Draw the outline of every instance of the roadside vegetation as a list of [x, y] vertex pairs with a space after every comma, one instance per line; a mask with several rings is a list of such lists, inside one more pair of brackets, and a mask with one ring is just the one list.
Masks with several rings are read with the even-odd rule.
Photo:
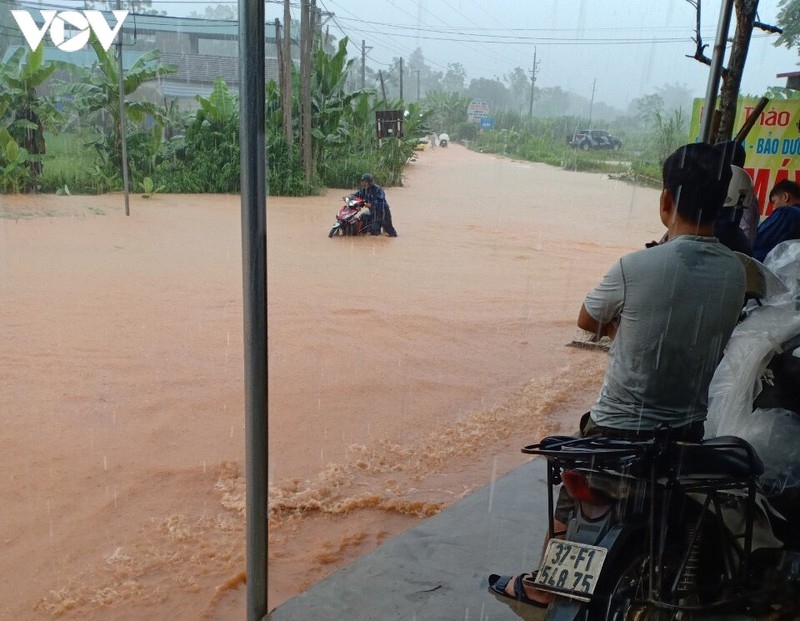
[[[89, 71], [66, 63], [43, 62], [42, 46], [36, 51], [18, 51], [0, 69], [0, 192], [46, 192], [64, 194], [95, 194], [122, 189], [122, 142], [117, 65], [113, 54], [94, 42], [93, 47], [97, 60]], [[342, 40], [334, 53], [319, 50], [314, 57], [312, 144], [314, 176], [309, 184], [300, 162], [299, 126], [291, 147], [283, 135], [280, 95], [273, 81], [266, 88], [267, 179], [271, 195], [308, 195], [324, 187], [352, 187], [365, 170], [371, 170], [388, 186], [401, 184], [404, 166], [415, 157], [414, 147], [429, 114], [418, 104], [379, 99], [373, 90], [348, 90], [346, 85], [353, 61], [346, 58], [346, 40]], [[139, 95], [140, 88], [149, 81], [176, 71], [173, 66], [161, 64], [157, 50], [141, 56], [125, 74], [124, 85], [130, 187], [161, 192], [189, 193], [208, 192], [234, 193], [239, 191], [239, 99], [220, 78], [208, 98], [196, 96], [197, 110], [189, 112], [156, 104]], [[377, 140], [374, 122], [376, 110], [407, 110], [404, 137]], [[294, 119], [299, 119], [299, 75], [294, 72]], [[49, 81], [49, 95], [42, 95], [44, 82], [57, 70], [63, 78]]]
[[[409, 58], [408, 69], [418, 75], [417, 98], [410, 104], [388, 70], [385, 88], [358, 88], [356, 61], [347, 58], [347, 38], [314, 52], [312, 78], [312, 175], [305, 176], [300, 153], [300, 80], [296, 66], [292, 75], [292, 140], [284, 133], [281, 95], [274, 81], [266, 85], [267, 190], [273, 195], [297, 196], [318, 193], [323, 187], [353, 187], [362, 173], [369, 170], [387, 186], [402, 185], [405, 166], [415, 158], [418, 140], [429, 133], [448, 132], [452, 141], [478, 151], [580, 171], [611, 173], [638, 183], [658, 186], [663, 158], [687, 140], [693, 94], [682, 84], [668, 85], [632, 101], [624, 115], [600, 102], [593, 104], [557, 87], [535, 89], [535, 109], [525, 71], [515, 71], [501, 79], [474, 79], [467, 85], [465, 69], [457, 62], [438, 73], [426, 65], [419, 49]], [[36, 51], [18, 49], [0, 68], [0, 192], [41, 192], [65, 194], [92, 194], [122, 190], [122, 129], [116, 56], [92, 41], [96, 61], [90, 69], [43, 60], [42, 46]], [[152, 197], [157, 193], [235, 193], [239, 191], [239, 99], [220, 78], [208, 97], [196, 96], [194, 110], [181, 109], [174, 103], [161, 105], [147, 99], [145, 85], [177, 70], [163, 63], [157, 50], [140, 56], [124, 75], [125, 117], [130, 188]], [[619, 149], [577, 149], [570, 146], [568, 136], [585, 129], [606, 130], [623, 143]], [[378, 140], [375, 127], [376, 111], [404, 110], [403, 136]], [[480, 130], [477, 123], [467, 122], [467, 109], [473, 98], [491, 103], [493, 129]]]

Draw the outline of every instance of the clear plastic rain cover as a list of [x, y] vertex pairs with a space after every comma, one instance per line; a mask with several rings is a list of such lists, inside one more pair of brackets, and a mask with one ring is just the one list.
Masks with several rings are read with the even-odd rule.
[[[787, 290], [768, 290], [760, 305], [751, 301], [747, 308], [747, 316], [735, 329], [709, 388], [709, 406], [705, 437], [732, 435], [740, 437], [751, 443], [764, 462], [766, 470], [761, 480], [769, 487], [800, 486], [800, 413], [781, 407], [753, 407], [753, 403], [772, 379], [767, 367], [774, 356], [787, 350], [787, 344], [800, 334], [800, 241], [794, 240], [778, 244], [765, 259], [764, 266], [780, 279]], [[794, 386], [800, 385], [800, 378], [793, 378]], [[800, 347], [792, 353], [800, 358]]]

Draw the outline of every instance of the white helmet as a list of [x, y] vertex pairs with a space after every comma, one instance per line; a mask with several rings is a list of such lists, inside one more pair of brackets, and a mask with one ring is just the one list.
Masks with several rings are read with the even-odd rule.
[[729, 185], [726, 198], [723, 206], [742, 209], [746, 211], [753, 208], [757, 202], [754, 191], [753, 183], [750, 177], [742, 168], [731, 165], [732, 175]]

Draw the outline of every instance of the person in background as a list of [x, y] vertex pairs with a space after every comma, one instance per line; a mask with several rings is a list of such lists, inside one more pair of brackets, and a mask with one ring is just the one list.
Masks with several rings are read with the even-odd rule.
[[717, 216], [714, 226], [714, 235], [726, 246], [732, 250], [740, 252], [748, 256], [752, 255], [752, 244], [755, 233], [754, 221], [757, 227], [758, 211], [758, 205], [751, 178], [741, 167], [731, 165], [732, 175], [725, 201]]
[[[578, 326], [598, 337], [608, 336], [613, 339], [600, 395], [590, 411], [581, 418], [579, 435], [634, 439], [650, 439], [658, 428], [668, 426], [671, 438], [698, 441], [704, 436], [704, 423], [707, 413], [708, 386], [738, 319], [745, 299], [745, 269], [738, 256], [714, 237], [714, 222], [724, 201], [732, 174], [729, 161], [709, 144], [697, 143], [683, 146], [667, 158], [662, 168], [663, 188], [659, 203], [659, 215], [668, 232], [668, 242], [622, 256], [610, 269], [601, 282], [588, 293], [578, 315]], [[536, 571], [515, 576], [489, 575], [489, 592], [499, 599], [515, 600], [536, 607], [547, 607], [551, 594], [536, 587]], [[554, 512], [555, 532], [564, 532], [574, 510], [574, 502], [563, 490]]]
[[397, 237], [397, 233], [392, 223], [391, 211], [383, 189], [380, 185], [374, 183], [374, 179], [373, 175], [369, 173], [364, 173], [361, 178], [361, 188], [354, 194], [365, 200], [370, 209], [372, 216], [371, 235], [380, 235], [382, 227], [390, 237]]
[[753, 245], [753, 257], [762, 262], [772, 249], [781, 242], [800, 238], [800, 184], [786, 179], [775, 184], [769, 195], [769, 199], [773, 206], [773, 211], [769, 217], [761, 223], [758, 227]]

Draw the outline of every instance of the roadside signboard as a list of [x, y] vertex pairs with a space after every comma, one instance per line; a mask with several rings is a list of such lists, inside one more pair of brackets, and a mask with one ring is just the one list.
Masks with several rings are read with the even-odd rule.
[[493, 117], [484, 117], [480, 119], [480, 130], [489, 130], [493, 129]]
[[400, 110], [382, 110], [376, 111], [376, 126], [377, 136], [379, 140], [392, 137], [403, 138], [403, 132], [404, 110]]
[[489, 108], [488, 103], [480, 99], [473, 99], [469, 104], [467, 108], [467, 122], [480, 123], [481, 119], [488, 116]]
[[[787, 178], [800, 184], [800, 100], [772, 100], [766, 107], [749, 133], [744, 143], [746, 153], [745, 170], [753, 178], [755, 192], [762, 216], [768, 216], [772, 210], [772, 205], [768, 203], [769, 192], [776, 183]], [[758, 102], [757, 98], [747, 98], [739, 101], [734, 124], [734, 132], [743, 125]], [[700, 119], [704, 103], [704, 99], [698, 98], [694, 102], [690, 133], [690, 140], [698, 141], [700, 133]]]

